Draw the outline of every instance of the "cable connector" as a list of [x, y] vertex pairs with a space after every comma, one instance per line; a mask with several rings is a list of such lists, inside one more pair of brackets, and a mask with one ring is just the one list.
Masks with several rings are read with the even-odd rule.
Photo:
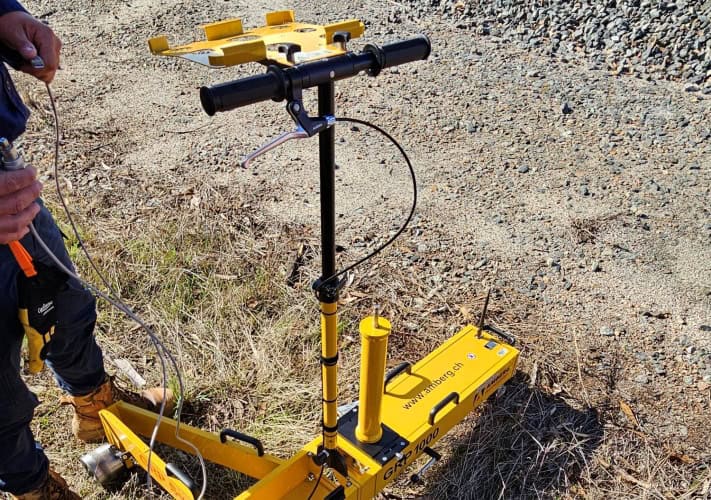
[[313, 459], [314, 463], [318, 466], [324, 466], [328, 461], [330, 454], [326, 449], [321, 449], [317, 454], [313, 455]]
[[1, 156], [0, 164], [4, 170], [10, 171], [21, 170], [27, 166], [24, 160], [12, 143], [7, 139], [3, 137], [0, 137], [0, 158]]

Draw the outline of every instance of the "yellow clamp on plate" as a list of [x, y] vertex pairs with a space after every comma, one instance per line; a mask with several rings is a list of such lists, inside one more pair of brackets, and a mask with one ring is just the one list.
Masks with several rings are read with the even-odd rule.
[[171, 47], [166, 36], [153, 37], [149, 41], [149, 47], [153, 54], [165, 56], [180, 57], [211, 67], [226, 67], [252, 62], [272, 63], [287, 66], [343, 54], [347, 51], [342, 44], [334, 40], [334, 35], [340, 32], [348, 32], [351, 38], [361, 37], [364, 32], [364, 26], [361, 21], [353, 19], [326, 25], [316, 25], [295, 22], [294, 12], [290, 10], [266, 13], [266, 26], [247, 31], [243, 30], [241, 19], [230, 19], [202, 26], [207, 40]]

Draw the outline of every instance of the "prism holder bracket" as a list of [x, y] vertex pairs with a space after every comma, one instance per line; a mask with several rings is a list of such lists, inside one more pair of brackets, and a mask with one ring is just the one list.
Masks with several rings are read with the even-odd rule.
[[347, 43], [350, 39], [360, 37], [364, 32], [364, 23], [354, 19], [342, 21], [327, 25], [318, 25], [295, 22], [294, 12], [290, 10], [270, 12], [266, 14], [266, 26], [244, 31], [241, 19], [229, 19], [202, 26], [206, 40], [171, 47], [166, 36], [153, 37], [148, 41], [151, 52], [156, 55], [176, 57], [180, 57], [214, 68], [231, 66], [253, 62], [259, 62], [265, 64], [275, 64], [286, 67], [347, 53]]

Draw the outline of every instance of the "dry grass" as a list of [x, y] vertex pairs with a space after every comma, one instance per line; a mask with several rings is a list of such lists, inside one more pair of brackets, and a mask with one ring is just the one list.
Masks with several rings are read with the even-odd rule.
[[[131, 228], [94, 228], [104, 239], [89, 235], [91, 247], [111, 281], [129, 303], [152, 324], [178, 360], [186, 388], [184, 421], [215, 432], [229, 426], [262, 438], [270, 453], [288, 457], [317, 432], [319, 419], [318, 322], [317, 305], [308, 283], [317, 274], [318, 254], [300, 251], [300, 244], [313, 248], [318, 242], [294, 238], [299, 228], [275, 228], [255, 211], [242, 208], [240, 220], [250, 222], [230, 227], [214, 223], [199, 213], [151, 218], [137, 235]], [[633, 425], [620, 407], [614, 384], [616, 366], [624, 360], [610, 363], [610, 373], [596, 375], [561, 333], [571, 327], [546, 316], [537, 303], [511, 290], [496, 290], [490, 308], [490, 321], [509, 328], [521, 340], [522, 360], [519, 374], [495, 397], [436, 446], [445, 457], [429, 475], [427, 485], [415, 487], [405, 481], [411, 470], [386, 495], [393, 498], [704, 498], [709, 488], [709, 456], [687, 457]], [[397, 327], [391, 343], [390, 363], [418, 359], [465, 322], [476, 321], [485, 290], [454, 290], [429, 293], [424, 278], [388, 265], [385, 257], [361, 271], [343, 296], [341, 381], [343, 402], [356, 398], [358, 344], [356, 322], [378, 302]], [[54, 405], [56, 390], [46, 387], [34, 426], [54, 463], [87, 498], [140, 498], [145, 496], [141, 475], [135, 475], [119, 492], [103, 493], [79, 469], [76, 458], [88, 448], [64, 440], [66, 411]], [[128, 359], [152, 384], [160, 381], [157, 360], [145, 335], [120, 315], [101, 304], [98, 339], [110, 357]], [[246, 478], [211, 465], [208, 498], [228, 498], [251, 483]], [[170, 458], [198, 477], [197, 461], [180, 452]], [[298, 255], [304, 255], [294, 287], [286, 285]], [[233, 200], [237, 206], [256, 206], [253, 199]], [[77, 256], [80, 267], [89, 275], [85, 260]]]
[[621, 213], [617, 213], [603, 216], [584, 218], [572, 218], [569, 223], [570, 227], [569, 232], [572, 240], [577, 244], [591, 243], [596, 241], [598, 237], [598, 234], [606, 224], [622, 215]]

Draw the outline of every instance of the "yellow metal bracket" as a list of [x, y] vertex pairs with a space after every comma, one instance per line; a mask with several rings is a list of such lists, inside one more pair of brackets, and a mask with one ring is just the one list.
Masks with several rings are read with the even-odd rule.
[[150, 50], [154, 55], [181, 57], [211, 67], [223, 67], [255, 62], [288, 66], [346, 53], [345, 43], [336, 35], [340, 33], [346, 34], [348, 39], [360, 37], [364, 32], [364, 25], [361, 21], [353, 19], [326, 25], [309, 24], [296, 22], [293, 10], [271, 12], [266, 14], [266, 25], [249, 31], [244, 31], [241, 19], [229, 19], [202, 26], [206, 40], [171, 47], [166, 36], [153, 37], [149, 41]]
[[[103, 426], [110, 433], [106, 436], [112, 444], [118, 445], [122, 451], [127, 452], [137, 464], [147, 471], [151, 452], [148, 445], [134, 435], [130, 428], [115, 415], [102, 409], [100, 416]], [[194, 496], [192, 491], [178, 479], [171, 476], [166, 463], [157, 454], [153, 453], [150, 462], [150, 474], [172, 497], [178, 500], [193, 500]]]

